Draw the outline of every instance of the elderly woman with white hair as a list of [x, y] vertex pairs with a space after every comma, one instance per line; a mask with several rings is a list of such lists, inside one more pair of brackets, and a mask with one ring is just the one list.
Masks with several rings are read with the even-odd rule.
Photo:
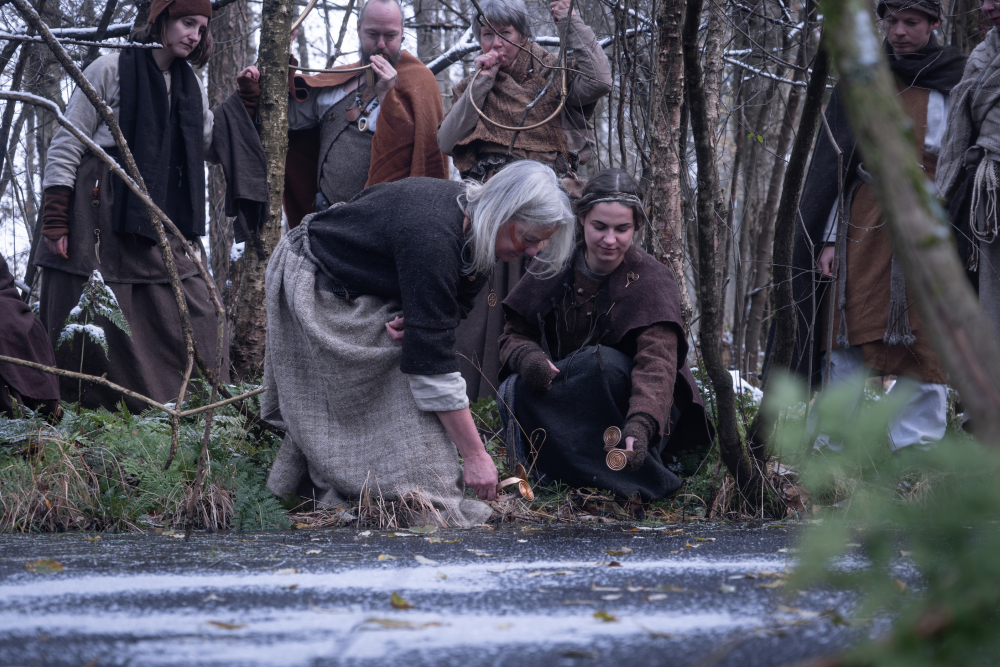
[[281, 497], [312, 497], [323, 508], [372, 494], [422, 509], [412, 520], [466, 528], [482, 522], [492, 514], [487, 504], [463, 496], [469, 486], [482, 501], [496, 498], [497, 470], [477, 433], [454, 349], [456, 327], [472, 307], [475, 296], [488, 284], [495, 261], [534, 256], [543, 275], [558, 274], [573, 252], [574, 220], [569, 201], [551, 170], [538, 162], [524, 161], [511, 166], [485, 184], [413, 177], [370, 187], [350, 201], [306, 217], [277, 247], [266, 272], [268, 320], [262, 412], [266, 420], [287, 432], [267, 483]]

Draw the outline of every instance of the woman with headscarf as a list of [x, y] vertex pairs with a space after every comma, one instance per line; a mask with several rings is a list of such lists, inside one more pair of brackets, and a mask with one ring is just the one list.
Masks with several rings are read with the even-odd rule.
[[688, 349], [681, 317], [679, 292], [672, 271], [636, 246], [645, 217], [640, 186], [621, 169], [608, 169], [591, 178], [575, 205], [580, 239], [571, 264], [557, 276], [536, 275], [532, 267], [503, 304], [507, 322], [501, 341], [504, 379], [498, 397], [506, 431], [508, 459], [512, 468], [520, 463], [541, 482], [558, 481], [574, 487], [595, 487], [614, 491], [620, 497], [645, 501], [665, 497], [680, 488], [680, 475], [693, 473], [712, 440], [699, 391], [685, 361]]
[[[40, 315], [54, 346], [59, 367], [100, 376], [159, 402], [176, 399], [185, 369], [186, 354], [178, 310], [151, 220], [143, 202], [66, 128], [61, 128], [49, 147], [44, 174], [43, 239], [35, 263], [42, 268]], [[205, 232], [205, 160], [219, 161], [212, 148], [215, 118], [192, 66], [204, 66], [212, 52], [212, 39], [207, 27], [213, 11], [209, 0], [153, 0], [147, 24], [132, 33], [133, 42], [161, 44], [160, 48], [129, 48], [97, 58], [83, 74], [114, 113], [152, 200], [175, 223], [184, 238], [167, 234], [190, 314], [196, 346], [208, 364], [216, 359], [217, 320], [206, 285], [186, 251], [204, 252], [199, 239]], [[96, 345], [87, 346], [78, 333], [71, 343], [59, 344], [60, 333], [93, 272], [99, 271], [129, 324], [131, 337], [102, 316], [89, 323], [102, 327], [108, 347], [107, 357]], [[77, 89], [67, 105], [66, 117], [115, 159], [121, 161], [113, 137], [86, 96]], [[90, 408], [102, 406], [113, 410], [123, 399], [130, 410], [141, 411], [148, 406], [100, 386], [83, 383], [62, 379], [62, 399]], [[228, 347], [223, 355], [222, 381], [228, 380]]]
[[466, 528], [484, 521], [492, 512], [484, 503], [463, 497], [467, 486], [483, 501], [496, 498], [497, 472], [473, 422], [455, 349], [455, 328], [473, 306], [475, 296], [486, 286], [497, 258], [508, 261], [524, 256], [534, 257], [542, 276], [558, 273], [571, 255], [574, 231], [571, 207], [552, 170], [536, 162], [523, 161], [509, 167], [484, 185], [420, 177], [372, 186], [350, 200], [308, 216], [280, 242], [267, 268], [268, 322], [262, 416], [287, 433], [267, 482], [278, 496], [314, 498], [321, 507], [334, 508], [348, 500], [370, 497], [405, 501], [426, 510], [420, 521]]

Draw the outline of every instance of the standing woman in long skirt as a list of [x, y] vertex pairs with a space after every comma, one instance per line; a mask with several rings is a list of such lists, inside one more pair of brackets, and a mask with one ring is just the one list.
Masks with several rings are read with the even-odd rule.
[[[178, 309], [146, 207], [110, 169], [66, 129], [62, 127], [52, 141], [44, 171], [43, 247], [39, 247], [36, 263], [42, 268], [40, 316], [55, 347], [58, 367], [100, 376], [163, 403], [176, 397], [186, 365], [185, 347]], [[205, 188], [204, 163], [211, 150], [214, 117], [191, 65], [204, 66], [213, 48], [207, 26], [213, 10], [209, 0], [153, 0], [147, 25], [133, 32], [132, 41], [162, 44], [162, 48], [130, 48], [98, 58], [83, 73], [114, 113], [153, 201], [170, 217], [184, 237], [167, 234], [190, 313], [196, 344], [204, 360], [211, 363], [216, 359], [217, 320], [206, 285], [183, 248], [187, 244], [205, 256], [199, 237], [205, 233]], [[104, 329], [109, 353], [77, 333], [71, 344], [59, 344], [60, 332], [95, 269], [112, 290], [131, 329], [131, 338], [102, 316], [93, 322]], [[71, 97], [66, 117], [120, 162], [113, 137], [90, 102], [79, 89]], [[62, 399], [89, 408], [114, 408], [122, 398], [117, 392], [83, 382], [81, 396], [78, 381], [62, 378]], [[142, 411], [147, 405], [125, 398], [129, 410]], [[228, 354], [224, 353], [222, 381], [228, 380]]]

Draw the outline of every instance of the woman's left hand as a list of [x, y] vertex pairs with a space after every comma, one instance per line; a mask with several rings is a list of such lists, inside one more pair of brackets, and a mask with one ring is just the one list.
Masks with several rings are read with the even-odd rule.
[[260, 77], [260, 71], [254, 66], [248, 66], [239, 73], [238, 78], [247, 77], [254, 81], [259, 81]]
[[560, 21], [566, 18], [569, 13], [570, 0], [555, 0], [549, 4], [550, 12], [554, 22], [558, 23]]
[[387, 322], [385, 326], [388, 333], [393, 340], [398, 344], [402, 344], [404, 333], [404, 317], [397, 316], [394, 320]]

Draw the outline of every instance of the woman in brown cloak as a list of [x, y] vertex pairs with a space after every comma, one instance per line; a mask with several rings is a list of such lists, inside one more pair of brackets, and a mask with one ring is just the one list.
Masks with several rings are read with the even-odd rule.
[[[141, 200], [70, 132], [63, 127], [52, 140], [44, 173], [43, 247], [39, 247], [36, 264], [42, 268], [40, 315], [55, 348], [58, 367], [100, 376], [162, 403], [176, 398], [187, 361], [180, 320], [152, 223]], [[206, 284], [185, 251], [185, 243], [205, 256], [199, 240], [205, 231], [205, 160], [218, 161], [213, 150], [213, 127], [215, 118], [190, 63], [200, 66], [207, 61], [213, 46], [207, 26], [213, 11], [209, 0], [153, 0], [147, 25], [133, 33], [133, 41], [162, 43], [163, 49], [127, 49], [99, 58], [83, 73], [114, 112], [151, 197], [178, 227], [184, 238], [167, 234], [190, 313], [196, 344], [204, 360], [216, 359], [217, 321]], [[93, 323], [103, 328], [109, 350], [106, 357], [96, 345], [86, 345], [78, 333], [70, 345], [57, 343], [67, 317], [78, 302], [84, 285], [96, 269], [113, 292], [131, 330], [131, 337], [101, 316]], [[81, 90], [72, 95], [65, 116], [113, 157], [120, 160], [113, 137]], [[117, 392], [84, 383], [81, 396], [76, 380], [62, 380], [62, 399], [90, 407], [114, 408], [122, 398]], [[142, 411], [147, 405], [125, 398], [129, 410]], [[228, 381], [228, 355], [225, 350], [221, 380]]]
[[497, 396], [506, 431], [508, 459], [512, 468], [521, 463], [541, 483], [557, 481], [573, 486], [608, 489], [625, 498], [647, 501], [667, 496], [680, 488], [680, 475], [693, 473], [713, 440], [699, 392], [685, 361], [688, 347], [680, 314], [679, 290], [669, 269], [635, 246], [638, 222], [645, 219], [641, 189], [631, 176], [619, 169], [608, 169], [591, 178], [576, 206], [581, 241], [570, 266], [559, 275], [545, 279], [528, 272], [502, 305], [508, 321], [500, 341], [504, 380]]
[[[21, 299], [6, 260], [0, 255], [0, 323], [0, 355], [16, 358], [49, 366], [55, 363], [51, 344], [41, 323], [28, 305]], [[0, 414], [13, 418], [15, 414], [14, 405], [24, 406], [47, 414], [58, 413], [59, 385], [56, 376], [22, 366], [8, 363], [0, 363]]]

